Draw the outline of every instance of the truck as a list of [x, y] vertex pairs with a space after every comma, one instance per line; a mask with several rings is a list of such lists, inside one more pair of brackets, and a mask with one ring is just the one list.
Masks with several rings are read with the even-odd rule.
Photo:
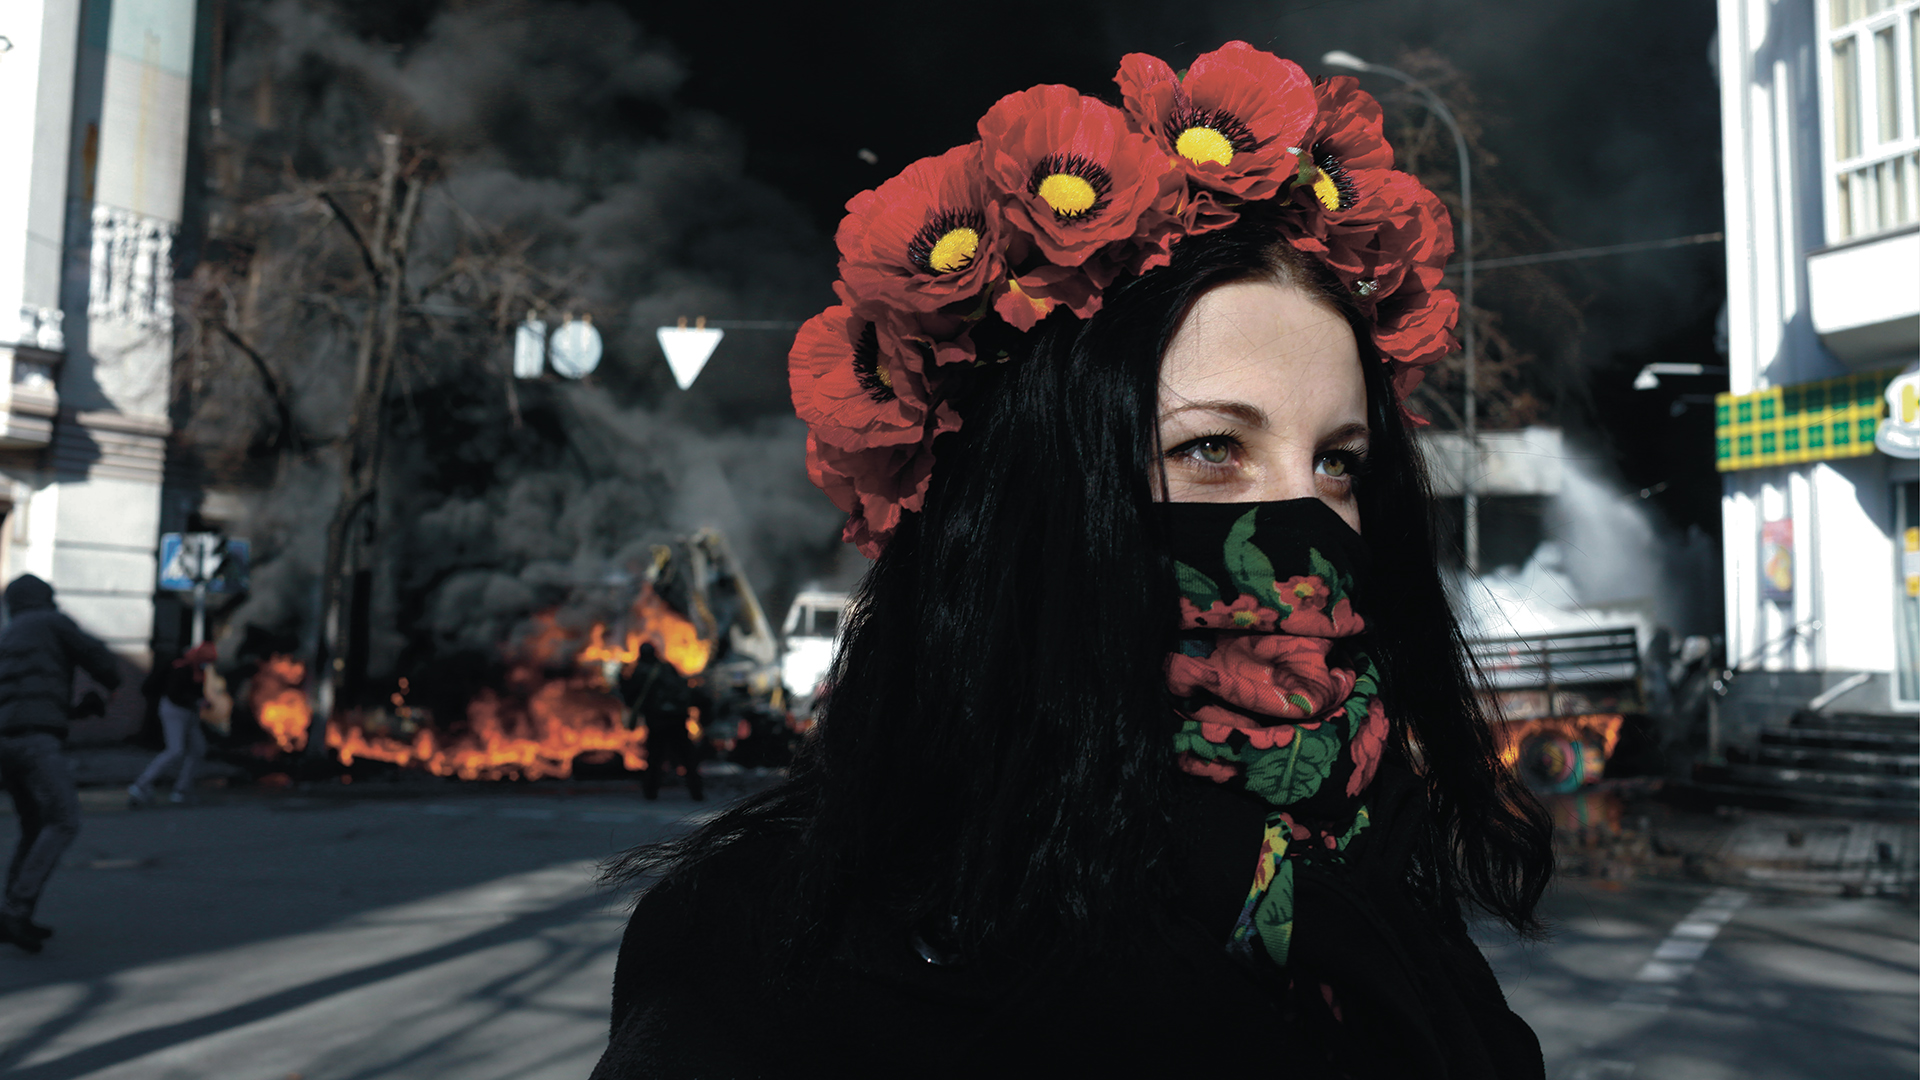
[[1627, 717], [1647, 713], [1641, 656], [1636, 629], [1629, 626], [1522, 636], [1469, 640], [1469, 650], [1483, 678], [1483, 696], [1494, 719], [1501, 760], [1534, 790], [1544, 793], [1571, 793], [1602, 778], [1620, 742]]

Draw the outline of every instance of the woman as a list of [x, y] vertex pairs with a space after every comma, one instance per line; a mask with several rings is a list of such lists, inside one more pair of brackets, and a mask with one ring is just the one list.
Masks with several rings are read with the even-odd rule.
[[613, 1039], [596, 1077], [1224, 1071], [1247, 1066], [1276, 1076], [1541, 1076], [1540, 1052], [1465, 934], [1465, 905], [1527, 932], [1550, 869], [1547, 825], [1539, 809], [1497, 764], [1436, 567], [1426, 485], [1399, 402], [1451, 342], [1457, 304], [1437, 285], [1451, 247], [1445, 210], [1390, 162], [1377, 105], [1348, 78], [1313, 86], [1298, 67], [1235, 41], [1178, 74], [1150, 56], [1122, 60], [1123, 109], [1053, 86], [1003, 98], [980, 123], [980, 138], [853, 199], [839, 235], [842, 301], [800, 331], [790, 369], [814, 479], [850, 515], [845, 536], [876, 560], [861, 588], [818, 729], [790, 778], [679, 843], [635, 852], [619, 872], [661, 874], [635, 908], [616, 973]]

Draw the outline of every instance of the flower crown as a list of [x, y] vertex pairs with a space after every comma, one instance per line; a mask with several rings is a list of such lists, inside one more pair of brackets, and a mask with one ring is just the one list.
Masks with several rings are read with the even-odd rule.
[[797, 414], [808, 424], [808, 474], [849, 517], [842, 536], [872, 558], [908, 512], [921, 509], [930, 482], [936, 438], [963, 423], [941, 390], [952, 371], [1005, 356], [977, 357], [974, 333], [992, 321], [1024, 333], [1061, 307], [1080, 319], [1097, 313], [1109, 284], [1168, 264], [1176, 242], [1232, 225], [1248, 202], [1275, 202], [1283, 239], [1322, 262], [1371, 319], [1373, 344], [1391, 368], [1395, 396], [1403, 403], [1429, 365], [1455, 348], [1456, 298], [1438, 285], [1453, 247], [1450, 218], [1436, 197], [1412, 176], [1394, 170], [1378, 103], [1347, 76], [1314, 84], [1298, 65], [1236, 40], [1200, 57], [1182, 74], [1148, 54], [1127, 54], [1116, 73], [1123, 109], [1059, 85], [1041, 85], [1000, 99], [978, 123], [979, 140], [910, 164], [897, 176], [852, 198], [837, 233], [840, 302], [803, 324], [790, 354], [790, 384]]

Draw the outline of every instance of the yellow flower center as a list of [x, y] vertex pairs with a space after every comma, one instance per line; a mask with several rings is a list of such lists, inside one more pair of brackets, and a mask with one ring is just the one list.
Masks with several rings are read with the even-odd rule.
[[1094, 187], [1087, 179], [1067, 173], [1054, 173], [1044, 178], [1037, 187], [1037, 194], [1059, 215], [1065, 217], [1076, 217], [1092, 209], [1099, 197]]
[[961, 226], [952, 229], [940, 236], [927, 256], [928, 263], [934, 273], [943, 274], [965, 269], [975, 258], [980, 242], [979, 233], [971, 227]]
[[1188, 128], [1181, 133], [1176, 141], [1175, 150], [1183, 157], [1197, 164], [1211, 161], [1224, 166], [1230, 163], [1234, 155], [1232, 143], [1225, 135], [1209, 127], [1196, 126]]
[[880, 384], [890, 390], [893, 388], [893, 379], [890, 372], [885, 364], [876, 364], [874, 371], [874, 377]]
[[1327, 210], [1342, 210], [1340, 190], [1332, 176], [1325, 169], [1317, 170], [1312, 187], [1313, 192]]
[[1315, 592], [1314, 588], [1310, 583], [1302, 582], [1294, 586], [1293, 591], [1296, 597], [1303, 599], [1310, 598]]

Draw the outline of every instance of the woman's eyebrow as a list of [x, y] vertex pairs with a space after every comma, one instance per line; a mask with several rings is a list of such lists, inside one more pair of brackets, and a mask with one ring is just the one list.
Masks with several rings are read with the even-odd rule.
[[1346, 442], [1357, 439], [1364, 440], [1370, 436], [1370, 430], [1366, 424], [1356, 422], [1345, 425], [1324, 437], [1321, 441], [1321, 445], [1332, 445]]
[[1162, 421], [1183, 413], [1193, 411], [1204, 411], [1229, 417], [1246, 426], [1263, 429], [1270, 426], [1269, 418], [1264, 411], [1249, 403], [1229, 400], [1208, 400], [1190, 402], [1162, 413]]

